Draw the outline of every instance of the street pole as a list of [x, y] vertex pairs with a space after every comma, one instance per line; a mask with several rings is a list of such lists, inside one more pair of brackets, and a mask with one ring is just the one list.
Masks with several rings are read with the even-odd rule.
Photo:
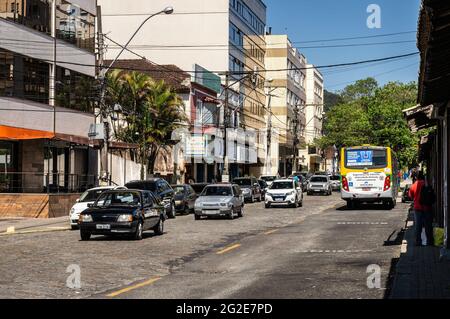
[[228, 147], [227, 135], [227, 131], [229, 119], [229, 72], [225, 72], [225, 88], [224, 115], [224, 164], [222, 175], [222, 182], [227, 181], [225, 182], [230, 182], [229, 162], [227, 149]]
[[[268, 103], [267, 107], [268, 111], [267, 135], [267, 156], [266, 160], [267, 162], [266, 169], [266, 173], [267, 175], [271, 175], [272, 164], [271, 159], [271, 141], [272, 121], [271, 100], [272, 95], [270, 90], [271, 88], [269, 85], [268, 90], [268, 97], [267, 99]], [[269, 83], [272, 82], [269, 79]]]
[[107, 68], [102, 68], [101, 75], [100, 74], [101, 86], [100, 107], [102, 119], [104, 127], [104, 141], [101, 154], [102, 156], [102, 167], [101, 178], [108, 181], [110, 184], [110, 177], [108, 159], [109, 133], [109, 124], [107, 116], [108, 114], [107, 109], [105, 105], [106, 85], [106, 75], [127, 48], [127, 47], [131, 42], [147, 21], [156, 16], [162, 14], [172, 14], [174, 10], [173, 7], [168, 6], [163, 10], [149, 16], [142, 22], [125, 45], [121, 47], [121, 51], [119, 53], [109, 65]]

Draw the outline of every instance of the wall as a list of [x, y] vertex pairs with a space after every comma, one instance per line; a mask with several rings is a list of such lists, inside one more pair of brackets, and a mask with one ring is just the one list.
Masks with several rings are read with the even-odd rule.
[[44, 170], [44, 140], [25, 140], [20, 143], [19, 154], [19, 158], [21, 162], [21, 172], [27, 173], [22, 177], [22, 185], [24, 188], [23, 192], [43, 192], [44, 186], [44, 178], [43, 174]]
[[[135, 180], [140, 180], [141, 165], [138, 163], [132, 161], [129, 155], [129, 152], [122, 151], [122, 153], [117, 152], [114, 154], [112, 154], [112, 159], [110, 162], [110, 170], [113, 182], [121, 186], [130, 181]], [[111, 154], [109, 154], [110, 158], [111, 160]]]

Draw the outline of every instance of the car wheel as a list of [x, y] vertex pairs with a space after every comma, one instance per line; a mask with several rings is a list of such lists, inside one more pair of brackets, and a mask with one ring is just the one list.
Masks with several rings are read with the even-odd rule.
[[79, 227], [75, 225], [71, 225], [71, 229], [74, 230], [80, 229], [79, 228]]
[[255, 201], [254, 195], [252, 193], [251, 199], [251, 203], [254, 203]]
[[347, 209], [353, 209], [355, 206], [353, 201], [349, 200], [347, 202]]
[[270, 208], [271, 206], [271, 204], [270, 203], [266, 203], [265, 206], [265, 208]]
[[176, 212], [174, 203], [172, 201], [171, 205], [170, 214], [169, 212], [168, 217], [172, 219], [176, 218]]
[[90, 239], [91, 235], [91, 233], [85, 231], [81, 231], [80, 234], [81, 240], [84, 241], [88, 241]]
[[160, 219], [160, 220], [156, 226], [154, 227], [154, 231], [155, 235], [162, 235], [164, 232], [164, 223], [163, 219]]
[[201, 218], [201, 216], [196, 214], [194, 216], [195, 220], [200, 220]]
[[185, 215], [189, 215], [191, 210], [190, 210], [188, 205], [185, 205], [184, 209], [184, 213]]
[[239, 212], [238, 213], [238, 217], [241, 217], [239, 218], [243, 217], [244, 213], [243, 205], [242, 207], [241, 205]]
[[231, 211], [228, 216], [228, 219], [233, 220], [234, 218], [234, 208], [231, 208]]
[[302, 197], [299, 203], [299, 207], [303, 207], [303, 197]]
[[143, 236], [143, 226], [142, 222], [139, 222], [136, 228], [135, 234], [134, 235], [134, 239], [137, 240], [142, 240]]

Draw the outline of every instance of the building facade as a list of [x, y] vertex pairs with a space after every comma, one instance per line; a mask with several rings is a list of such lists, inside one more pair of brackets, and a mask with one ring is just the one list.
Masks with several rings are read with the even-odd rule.
[[[272, 35], [268, 34], [266, 37], [266, 56], [265, 60], [266, 66], [266, 76], [270, 81], [269, 88], [270, 92], [271, 127], [279, 133], [278, 156], [276, 165], [278, 173], [282, 176], [288, 176], [294, 171], [301, 171], [302, 169], [298, 156], [300, 147], [305, 144], [306, 112], [306, 58], [294, 47], [286, 35]], [[281, 71], [269, 71], [271, 70], [283, 70]]]
[[305, 127], [306, 147], [300, 151], [301, 164], [304, 169], [313, 172], [321, 171], [325, 170], [324, 154], [314, 143], [315, 139], [322, 137], [322, 127], [324, 116], [323, 96], [324, 90], [324, 82], [322, 74], [311, 64], [306, 64], [306, 106], [306, 125]]
[[96, 0], [26, 0], [22, 1], [0, 0], [0, 192], [13, 193], [32, 193], [77, 192], [97, 183], [98, 152], [88, 138], [89, 127], [94, 121], [94, 81], [96, 73], [95, 38]]
[[[236, 126], [248, 129], [262, 130], [266, 128], [265, 117], [266, 113], [264, 87], [265, 76], [264, 72], [266, 7], [262, 0], [190, 0], [174, 0], [169, 2], [174, 9], [174, 14], [157, 16], [145, 24], [129, 46], [131, 50], [159, 64], [175, 64], [185, 71], [193, 71], [193, 64], [199, 64], [205, 68], [221, 75], [223, 88], [230, 88], [229, 97], [237, 95], [237, 107], [232, 107], [230, 103], [225, 103], [225, 92], [220, 93], [223, 104], [229, 106], [230, 118], [226, 126]], [[143, 20], [151, 14], [162, 10], [167, 6], [167, 2], [162, 0], [135, 0], [128, 2], [117, 0], [99, 0], [102, 9], [103, 31], [117, 43], [125, 43]], [[231, 177], [245, 175], [261, 175], [264, 163], [258, 161], [249, 165], [242, 161], [229, 164]], [[120, 47], [108, 42], [107, 58], [114, 58]], [[265, 154], [265, 141], [258, 136], [255, 142], [259, 154]], [[123, 58], [135, 58], [131, 52], [124, 52]], [[244, 76], [255, 70], [255, 76]], [[125, 23], [128, 27], [122, 28]]]

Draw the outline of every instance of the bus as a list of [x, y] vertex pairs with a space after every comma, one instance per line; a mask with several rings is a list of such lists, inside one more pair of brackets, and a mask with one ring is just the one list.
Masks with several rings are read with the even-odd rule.
[[341, 149], [340, 160], [341, 186], [341, 198], [347, 202], [347, 208], [351, 209], [362, 203], [382, 203], [389, 209], [395, 208], [398, 191], [398, 162], [395, 154], [390, 147], [384, 147], [365, 145], [358, 147], [345, 147]]

